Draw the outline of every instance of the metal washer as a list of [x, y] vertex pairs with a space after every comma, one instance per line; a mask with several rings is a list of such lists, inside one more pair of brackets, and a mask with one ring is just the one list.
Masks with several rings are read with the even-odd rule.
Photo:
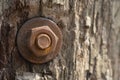
[[[33, 19], [32, 19], [28, 21], [24, 24], [22, 26], [18, 32], [17, 37], [17, 46], [20, 53], [25, 59], [33, 63], [43, 63], [47, 62], [51, 60], [57, 55], [61, 48], [62, 44], [62, 35], [61, 31], [57, 25], [52, 21], [48, 19], [42, 18], [35, 18]], [[37, 27], [41, 27], [44, 26], [49, 26], [50, 29], [56, 34], [59, 39], [58, 40], [57, 45], [54, 51], [49, 53], [48, 55], [44, 56], [37, 57], [33, 54], [31, 52], [27, 46], [28, 45], [27, 43], [27, 39], [29, 35], [27, 34], [29, 30], [31, 30], [33, 28]]]

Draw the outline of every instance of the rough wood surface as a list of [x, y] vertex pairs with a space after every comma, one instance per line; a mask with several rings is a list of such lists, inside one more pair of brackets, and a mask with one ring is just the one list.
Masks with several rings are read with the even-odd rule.
[[[120, 16], [120, 1], [118, 0], [0, 0], [0, 80], [12, 80], [16, 79], [17, 80], [120, 80], [120, 34], [120, 22], [119, 24]], [[59, 54], [56, 58], [49, 62], [44, 64], [33, 64], [25, 60], [19, 53], [17, 49], [16, 40], [17, 32], [21, 26], [23, 24], [28, 20], [35, 17], [41, 17], [48, 18], [56, 22], [60, 28], [63, 34], [63, 45], [61, 50]]]

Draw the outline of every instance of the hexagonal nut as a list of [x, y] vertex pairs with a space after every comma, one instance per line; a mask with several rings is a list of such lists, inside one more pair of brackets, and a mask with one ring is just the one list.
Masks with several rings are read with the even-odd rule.
[[[49, 27], [50, 26], [41, 26], [43, 27], [38, 27], [32, 28], [30, 37], [29, 40], [30, 38], [28, 45], [28, 46], [30, 50], [30, 52], [31, 50], [33, 54], [38, 57], [43, 56], [44, 56], [51, 53], [52, 51], [53, 53], [57, 45], [57, 43], [59, 38], [58, 37]], [[36, 44], [36, 38], [39, 37], [37, 36], [41, 34], [47, 34], [51, 39], [51, 43], [50, 47], [49, 47], [45, 49], [40, 49]]]

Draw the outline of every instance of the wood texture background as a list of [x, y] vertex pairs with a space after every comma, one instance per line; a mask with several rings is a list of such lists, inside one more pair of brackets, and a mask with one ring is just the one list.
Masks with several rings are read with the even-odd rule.
[[[120, 80], [120, 25], [120, 1], [118, 0], [0, 0], [0, 80], [27, 80], [25, 79], [31, 80], [35, 79], [36, 80]], [[56, 58], [49, 62], [44, 64], [34, 64], [30, 63], [23, 58], [19, 53], [17, 49], [16, 42], [17, 31], [18, 31], [22, 24], [23, 24], [28, 20], [37, 17], [42, 17], [50, 19], [56, 22], [60, 28], [62, 32], [63, 36], [63, 44], [62, 48], [60, 52], [57, 56]]]

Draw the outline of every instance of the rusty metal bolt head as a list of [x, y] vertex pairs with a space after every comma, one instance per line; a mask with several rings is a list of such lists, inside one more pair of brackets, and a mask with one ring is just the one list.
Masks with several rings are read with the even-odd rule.
[[[36, 57], [44, 56], [55, 50], [57, 44], [58, 38], [56, 34], [48, 27], [50, 26], [40, 26], [42, 27], [32, 28], [31, 31], [30, 37], [28, 41], [28, 43], [29, 41], [28, 46], [32, 52]], [[40, 40], [43, 40], [43, 36], [45, 40], [46, 38], [46, 41], [43, 41], [40, 43]], [[48, 42], [49, 43], [45, 45], [41, 44], [44, 43], [45, 44], [46, 42], [47, 40]], [[39, 37], [39, 41], [38, 39]]]
[[28, 21], [24, 24], [23, 25], [18, 32], [17, 39], [17, 46], [20, 53], [25, 59], [33, 63], [44, 63], [49, 61], [55, 57], [58, 53], [61, 48], [62, 44], [62, 34], [60, 30], [56, 24], [52, 21], [48, 19], [42, 18], [35, 18], [33, 19], [32, 19]]

